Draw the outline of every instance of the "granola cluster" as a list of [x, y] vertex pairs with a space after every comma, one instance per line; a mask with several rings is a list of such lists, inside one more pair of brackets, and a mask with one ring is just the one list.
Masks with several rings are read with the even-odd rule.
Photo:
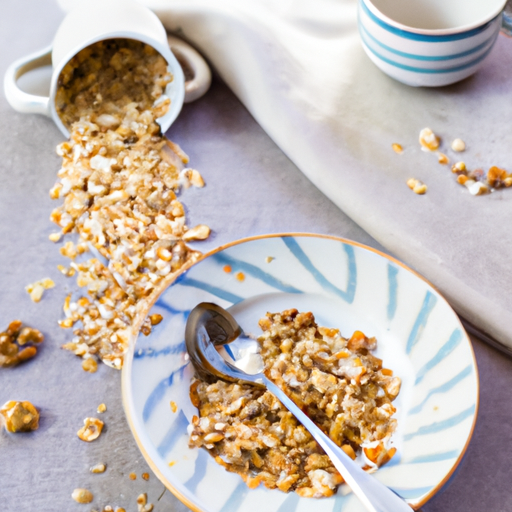
[[[350, 339], [343, 338], [337, 329], [318, 327], [312, 313], [299, 313], [295, 308], [281, 313], [268, 314], [259, 321], [264, 333], [259, 339], [266, 375], [288, 394], [329, 437], [354, 459], [360, 453], [367, 470], [373, 470], [389, 461], [397, 449], [389, 447], [391, 434], [396, 430], [395, 407], [391, 404], [400, 391], [401, 379], [382, 366], [382, 361], [370, 353], [376, 348], [376, 340], [356, 331]], [[190, 438], [190, 446], [206, 448], [216, 461], [230, 471], [240, 474], [249, 487], [253, 488], [262, 483], [269, 488], [277, 488], [285, 492], [294, 491], [302, 497], [320, 497], [333, 495], [343, 480], [327, 456], [308, 432], [282, 404], [268, 391], [253, 386], [227, 383], [219, 380], [212, 385], [195, 379], [191, 387], [191, 400], [199, 411], [199, 417], [193, 417]]]
[[[61, 327], [74, 329], [74, 338], [63, 347], [86, 359], [99, 358], [109, 365], [120, 369], [133, 325], [147, 307], [152, 295], [162, 279], [197, 259], [199, 253], [188, 248], [184, 242], [208, 238], [210, 231], [205, 224], [189, 229], [186, 223], [184, 207], [176, 195], [182, 187], [205, 185], [198, 171], [186, 167], [189, 158], [178, 146], [164, 137], [156, 120], [167, 112], [169, 101], [164, 94], [166, 86], [172, 79], [164, 59], [151, 47], [136, 41], [117, 39], [97, 43], [79, 53], [64, 69], [59, 81], [57, 107], [62, 119], [70, 126], [71, 138], [57, 147], [62, 163], [57, 182], [50, 192], [51, 198], [63, 200], [63, 204], [52, 211], [51, 220], [62, 229], [50, 239], [57, 241], [65, 234], [76, 233], [77, 237], [63, 245], [60, 252], [73, 260], [69, 268], [59, 269], [67, 276], [77, 274], [77, 284], [86, 290], [85, 295], [75, 298], [69, 295], [64, 304], [65, 319], [60, 322]], [[143, 332], [149, 334], [152, 322], [149, 318], [144, 321]], [[84, 369], [95, 372], [95, 362], [85, 364]], [[75, 260], [78, 256], [92, 251], [92, 257]]]
[[[451, 166], [451, 171], [456, 177], [457, 183], [466, 187], [471, 195], [481, 195], [489, 193], [496, 189], [512, 187], [512, 174], [501, 168], [496, 166], [490, 167], [487, 173], [482, 169], [469, 170], [464, 161], [459, 161]], [[441, 142], [441, 138], [437, 135], [429, 128], [425, 128], [420, 131], [419, 140], [422, 150], [435, 153], [440, 164], [444, 165], [448, 165], [450, 161], [446, 154], [439, 152]], [[407, 182], [410, 189], [417, 194], [421, 195], [427, 193], [427, 186], [419, 180], [411, 177]], [[459, 153], [466, 151], [466, 143], [461, 139], [456, 137], [451, 144], [451, 149], [455, 152]], [[403, 147], [395, 143], [391, 146], [396, 153], [403, 153]]]
[[15, 366], [33, 357], [37, 354], [37, 345], [41, 344], [44, 340], [44, 336], [39, 330], [25, 326], [25, 328], [20, 320], [15, 320], [10, 323], [5, 331], [0, 333], [0, 367], [10, 367]]

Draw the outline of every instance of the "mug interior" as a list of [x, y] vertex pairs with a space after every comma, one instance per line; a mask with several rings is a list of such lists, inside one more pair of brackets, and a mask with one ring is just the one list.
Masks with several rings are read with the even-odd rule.
[[161, 127], [164, 134], [176, 118], [181, 110], [184, 99], [184, 79], [183, 70], [167, 44], [163, 45], [158, 41], [150, 38], [143, 35], [130, 32], [122, 32], [108, 34], [93, 39], [75, 48], [67, 55], [62, 59], [60, 65], [54, 69], [50, 98], [51, 114], [54, 121], [65, 136], [69, 138], [69, 132], [70, 126], [66, 125], [61, 117], [56, 104], [57, 92], [59, 87], [60, 77], [67, 63], [83, 50], [99, 42], [104, 41], [129, 40], [145, 44], [152, 47], [166, 61], [169, 72], [173, 75], [173, 80], [166, 86], [164, 94], [172, 101], [167, 112], [156, 121]]
[[452, 31], [475, 28], [489, 21], [500, 13], [506, 1], [502, 0], [371, 0], [364, 0], [372, 5], [394, 25], [398, 24], [414, 29], [434, 31], [441, 30], [448, 30]]

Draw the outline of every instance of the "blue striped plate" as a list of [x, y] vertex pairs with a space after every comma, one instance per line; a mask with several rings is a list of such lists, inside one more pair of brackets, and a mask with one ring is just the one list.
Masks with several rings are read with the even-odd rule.
[[161, 481], [192, 510], [207, 512], [259, 512], [263, 509], [281, 512], [364, 512], [356, 497], [342, 488], [335, 497], [318, 500], [301, 498], [265, 488], [248, 489], [239, 476], [224, 471], [205, 451], [188, 448], [187, 426], [196, 410], [189, 401], [188, 390], [193, 372], [185, 357], [184, 330], [188, 312], [201, 301], [215, 302], [231, 311], [246, 332], [258, 334], [257, 320], [267, 312], [293, 308], [312, 311], [320, 325], [340, 328], [343, 335], [350, 336], [354, 330], [361, 330], [370, 336], [376, 336], [379, 344], [377, 354], [403, 381], [402, 390], [396, 402], [399, 427], [393, 438], [397, 453], [390, 463], [375, 474], [377, 478], [400, 494], [415, 508], [420, 507], [446, 482], [460, 461], [469, 442], [476, 419], [478, 404], [478, 375], [471, 344], [458, 318], [446, 301], [428, 282], [397, 261], [372, 249], [347, 240], [319, 235], [289, 234], [264, 236], [242, 240], [212, 251], [174, 280], [166, 283], [151, 312], [163, 314], [164, 319], [149, 336], [139, 335], [126, 358], [123, 373], [123, 400], [130, 427], [145, 458]]

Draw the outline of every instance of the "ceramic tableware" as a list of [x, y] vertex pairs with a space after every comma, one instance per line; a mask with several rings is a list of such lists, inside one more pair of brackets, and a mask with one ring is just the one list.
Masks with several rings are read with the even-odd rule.
[[225, 471], [203, 450], [189, 449], [187, 428], [196, 410], [189, 400], [189, 386], [194, 373], [185, 348], [185, 325], [189, 313], [199, 302], [214, 302], [229, 310], [245, 333], [257, 335], [260, 330], [257, 321], [268, 311], [276, 312], [292, 307], [313, 312], [319, 325], [341, 328], [341, 335], [349, 336], [358, 329], [378, 339], [377, 356], [403, 380], [402, 390], [396, 401], [398, 429], [392, 438], [398, 452], [388, 464], [375, 473], [375, 477], [396, 492], [416, 510], [436, 493], [458, 466], [471, 437], [478, 409], [478, 375], [470, 342], [457, 316], [445, 300], [429, 283], [399, 262], [377, 251], [348, 240], [317, 235], [286, 234], [262, 236], [238, 241], [212, 251], [187, 270], [163, 283], [161, 293], [150, 312], [162, 314], [163, 320], [149, 336], [140, 335], [134, 339], [123, 368], [123, 401], [130, 428], [144, 457], [162, 482], [192, 510], [207, 512], [258, 512], [262, 510], [323, 512], [328, 511], [359, 512], [365, 510], [355, 496], [342, 487], [335, 497], [315, 500], [264, 488], [249, 489], [239, 476]]
[[371, 60], [384, 72], [396, 80], [412, 86], [443, 86], [457, 82], [475, 73], [490, 53], [501, 28], [501, 12], [507, 0], [359, 0], [358, 15], [358, 25], [363, 48]]
[[[173, 81], [168, 84], [165, 93], [171, 100], [169, 111], [157, 121], [165, 133], [179, 113], [185, 98], [185, 84], [183, 71], [176, 58], [170, 50], [166, 32], [161, 22], [153, 12], [134, 0], [84, 0], [64, 18], [58, 29], [51, 46], [16, 61], [7, 70], [4, 81], [4, 89], [7, 99], [12, 107], [19, 112], [44, 114], [52, 118], [63, 134], [67, 137], [69, 133], [56, 112], [55, 99], [60, 73], [66, 64], [81, 50], [101, 40], [123, 38], [138, 40], [153, 47], [164, 57], [173, 76]], [[205, 70], [206, 65], [201, 57], [185, 43], [171, 39], [170, 43], [177, 46], [182, 60], [193, 70], [198, 71], [195, 82], [189, 85], [189, 90], [197, 97], [209, 87], [210, 75]], [[53, 69], [49, 97], [38, 96], [26, 93], [17, 86], [17, 78], [35, 68], [51, 64]]]

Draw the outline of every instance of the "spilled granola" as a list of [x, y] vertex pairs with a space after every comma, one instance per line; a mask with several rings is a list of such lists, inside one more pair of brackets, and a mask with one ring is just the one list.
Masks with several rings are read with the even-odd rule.
[[[208, 238], [210, 230], [204, 224], [191, 229], [186, 224], [184, 207], [176, 195], [182, 187], [205, 185], [198, 171], [187, 168], [188, 158], [178, 145], [164, 138], [156, 121], [168, 110], [170, 102], [164, 92], [172, 77], [162, 56], [149, 46], [133, 40], [115, 39], [96, 43], [77, 54], [64, 69], [60, 77], [56, 105], [61, 118], [70, 131], [70, 139], [56, 147], [63, 162], [57, 182], [50, 192], [51, 198], [63, 200], [63, 204], [52, 211], [51, 220], [61, 228], [61, 235], [73, 233], [79, 235], [61, 247], [61, 253], [73, 260], [69, 269], [61, 268], [62, 273], [68, 276], [77, 273], [77, 284], [86, 290], [81, 297], [68, 296], [64, 305], [65, 319], [59, 322], [61, 327], [73, 329], [73, 339], [63, 347], [86, 359], [99, 359], [116, 369], [121, 367], [133, 325], [146, 309], [156, 288], [164, 278], [197, 259], [199, 253], [188, 248], [184, 242]], [[148, 335], [156, 319], [146, 318], [141, 330]], [[95, 363], [89, 362], [83, 365], [86, 371], [96, 371]]]
[[[342, 337], [338, 329], [318, 327], [312, 313], [299, 313], [295, 308], [281, 313], [268, 314], [258, 322], [264, 333], [259, 339], [266, 375], [282, 389], [354, 460], [359, 453], [368, 471], [374, 469], [388, 462], [397, 450], [390, 446], [390, 437], [396, 428], [395, 409], [392, 403], [399, 393], [401, 381], [371, 353], [376, 347], [376, 340], [357, 331], [348, 339]], [[193, 418], [190, 437], [191, 447], [204, 447], [226, 470], [240, 474], [249, 487], [254, 488], [260, 484], [286, 492], [293, 491], [303, 497], [317, 497], [332, 496], [343, 480], [327, 456], [308, 432], [282, 404], [269, 391], [248, 385], [235, 384], [218, 381], [212, 384], [196, 380], [192, 383], [190, 393], [193, 404], [198, 407], [199, 415]]]

